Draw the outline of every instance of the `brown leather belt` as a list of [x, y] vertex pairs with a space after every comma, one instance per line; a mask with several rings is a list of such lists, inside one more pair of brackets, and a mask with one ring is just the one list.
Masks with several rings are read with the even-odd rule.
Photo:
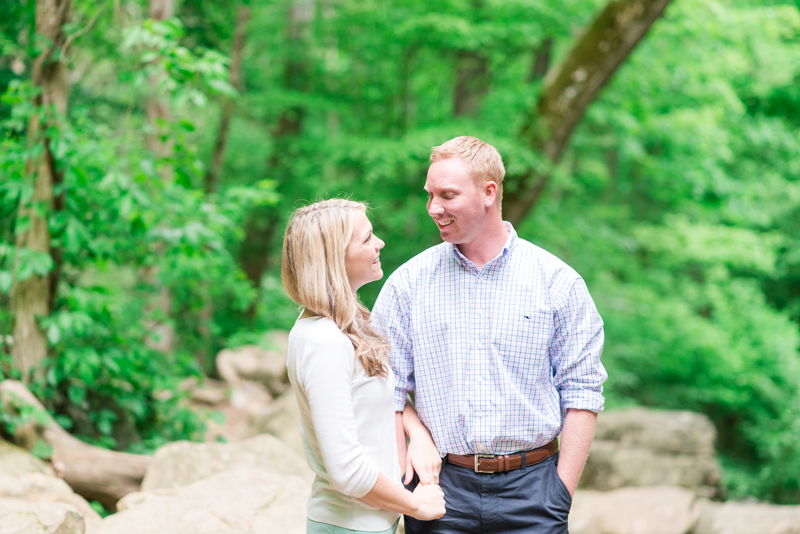
[[477, 473], [500, 473], [521, 468], [523, 463], [523, 457], [525, 460], [525, 466], [530, 466], [541, 462], [554, 454], [558, 451], [558, 442], [555, 440], [546, 445], [533, 450], [507, 455], [484, 455], [480, 454], [470, 455], [463, 455], [447, 454], [446, 458], [448, 463], [473, 469]]

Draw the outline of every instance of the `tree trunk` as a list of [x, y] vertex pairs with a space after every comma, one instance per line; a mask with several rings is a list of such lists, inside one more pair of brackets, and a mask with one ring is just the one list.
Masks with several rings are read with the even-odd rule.
[[[212, 160], [206, 173], [204, 182], [206, 195], [215, 192], [222, 167], [230, 123], [234, 113], [235, 103], [232, 98], [226, 98], [223, 107], [219, 130], [213, 153]], [[246, 27], [249, 16], [249, 9], [243, 5], [239, 7], [234, 40], [230, 73], [230, 84], [241, 92], [242, 88], [241, 77], [241, 60], [246, 34]]]
[[71, 436], [56, 423], [39, 402], [20, 381], [5, 380], [0, 383], [0, 409], [4, 412], [18, 415], [23, 408], [34, 413], [27, 421], [15, 428], [13, 443], [30, 451], [40, 440], [52, 448], [50, 459], [55, 470], [75, 492], [90, 500], [96, 500], [112, 510], [121, 497], [138, 490], [152, 457], [111, 451], [86, 444]]
[[[316, 9], [316, 0], [294, 0], [289, 10], [287, 27], [288, 55], [284, 72], [284, 87], [287, 91], [306, 92], [310, 87], [310, 63], [309, 40]], [[261, 208], [254, 211], [245, 223], [245, 235], [240, 254], [240, 263], [248, 278], [255, 288], [259, 289], [261, 279], [269, 261], [268, 255], [274, 239], [279, 218], [276, 210]], [[292, 105], [280, 113], [273, 135], [274, 143], [272, 154], [267, 163], [267, 177], [273, 177], [280, 173], [277, 189], [278, 193], [285, 198], [291, 197], [294, 181], [283, 166], [290, 144], [301, 132], [306, 109], [300, 105]], [[251, 318], [255, 315], [258, 300], [255, 300], [248, 313]]]
[[[172, 149], [171, 144], [162, 133], [163, 126], [169, 119], [169, 109], [168, 105], [158, 91], [158, 78], [150, 77], [149, 82], [151, 90], [146, 103], [146, 110], [150, 131], [146, 138], [146, 147], [160, 159], [168, 157]], [[171, 18], [174, 14], [174, 0], [149, 0], [149, 17], [154, 20], [159, 21]], [[170, 174], [168, 170], [161, 174]]]
[[488, 58], [478, 52], [472, 51], [460, 51], [457, 55], [457, 79], [454, 94], [454, 100], [453, 115], [458, 116], [470, 115], [479, 109], [482, 97], [488, 92], [489, 85], [488, 72]]
[[531, 66], [531, 70], [528, 79], [529, 82], [535, 82], [545, 77], [550, 67], [553, 41], [553, 37], [547, 37], [542, 42], [540, 46], [536, 51]]
[[[609, 81], [632, 51], [644, 38], [671, 0], [611, 0], [596, 17], [559, 66], [548, 73], [535, 112], [523, 127], [521, 134], [535, 149], [540, 151], [553, 165], [559, 161], [572, 133], [588, 107], [595, 99], [604, 85]], [[509, 192], [504, 195], [504, 217], [516, 225], [533, 209], [549, 181], [550, 173], [547, 169], [534, 169], [528, 175], [508, 177]]]
[[[219, 177], [223, 167], [225, 150], [227, 145], [229, 127], [235, 111], [235, 100], [227, 97], [224, 101], [218, 134], [211, 160], [204, 178], [204, 187], [206, 195], [214, 194], [218, 185]], [[213, 335], [210, 327], [214, 316], [214, 308], [210, 285], [203, 280], [200, 290], [202, 294], [203, 305], [199, 315], [199, 333], [203, 341], [203, 350], [196, 355], [202, 370], [207, 371], [207, 362], [211, 361], [215, 349]], [[241, 72], [241, 61], [249, 15], [249, 10], [245, 5], [239, 5], [233, 45], [230, 73], [230, 84], [242, 93]]]
[[[144, 279], [148, 284], [156, 287], [159, 295], [148, 304], [147, 315], [156, 317], [146, 322], [147, 333], [145, 342], [151, 348], [165, 354], [173, 352], [176, 345], [176, 337], [174, 327], [169, 319], [172, 313], [173, 296], [169, 288], [159, 282], [159, 270], [157, 266], [144, 271]], [[170, 119], [169, 106], [157, 89], [158, 81], [157, 76], [151, 76], [149, 82], [151, 90], [146, 103], [146, 107], [149, 129], [145, 139], [146, 146], [156, 157], [156, 161], [170, 158], [173, 148], [164, 128]], [[174, 13], [174, 0], [149, 0], [149, 15], [151, 19], [159, 21], [172, 17]], [[163, 180], [171, 180], [173, 176], [173, 168], [162, 161], [160, 165], [160, 175]], [[161, 246], [155, 245], [153, 253], [160, 257], [164, 252]]]
[[[28, 160], [25, 169], [26, 175], [35, 177], [34, 192], [30, 203], [21, 200], [19, 211], [19, 222], [27, 221], [27, 226], [16, 235], [17, 256], [15, 272], [20, 268], [19, 254], [24, 248], [53, 255], [48, 219], [56, 206], [54, 187], [62, 178], [50, 148], [51, 141], [45, 133], [52, 124], [40, 124], [38, 113], [34, 113], [28, 122], [28, 146], [42, 143], [43, 151], [39, 156]], [[57, 251], [51, 276], [35, 274], [26, 280], [16, 280], [12, 290], [11, 309], [15, 322], [12, 355], [15, 366], [21, 371], [25, 380], [29, 380], [31, 371], [39, 366], [47, 354], [47, 340], [38, 323], [38, 319], [49, 314], [53, 306], [60, 263], [60, 255]], [[33, 62], [32, 83], [42, 91], [34, 100], [34, 106], [38, 109], [52, 106], [61, 115], [66, 114], [69, 87], [67, 66], [60, 61], [58, 53], [66, 40], [62, 29], [70, 14], [70, 0], [37, 0], [36, 11], [36, 32], [49, 44]]]

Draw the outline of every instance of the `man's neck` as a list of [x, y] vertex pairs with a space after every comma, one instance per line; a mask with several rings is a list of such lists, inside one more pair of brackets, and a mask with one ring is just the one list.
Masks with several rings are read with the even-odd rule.
[[509, 233], [503, 222], [499, 215], [488, 224], [486, 229], [476, 239], [469, 243], [462, 243], [457, 245], [461, 253], [472, 262], [480, 269], [490, 261], [500, 254], [508, 239]]

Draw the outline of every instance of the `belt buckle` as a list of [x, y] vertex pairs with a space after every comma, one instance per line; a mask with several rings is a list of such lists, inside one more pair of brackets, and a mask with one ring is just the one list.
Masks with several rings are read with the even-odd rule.
[[474, 454], [474, 472], [477, 473], [491, 474], [496, 471], [482, 471], [480, 468], [479, 462], [481, 458], [491, 459], [496, 455], [482, 454]]

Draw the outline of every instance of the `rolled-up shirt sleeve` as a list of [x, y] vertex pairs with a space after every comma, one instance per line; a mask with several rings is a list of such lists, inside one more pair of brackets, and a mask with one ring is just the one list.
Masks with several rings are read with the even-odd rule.
[[408, 300], [398, 286], [399, 279], [394, 275], [387, 280], [381, 291], [371, 313], [372, 324], [387, 340], [391, 345], [390, 363], [394, 372], [396, 382], [394, 402], [395, 411], [403, 411], [405, 406], [408, 393], [415, 389], [413, 346], [411, 339], [411, 324]]
[[367, 458], [358, 439], [352, 402], [351, 383], [356, 363], [353, 348], [348, 339], [340, 335], [334, 339], [324, 336], [316, 341], [318, 346], [314, 348], [315, 357], [309, 359], [302, 375], [302, 387], [307, 398], [323, 462], [335, 489], [344, 494], [359, 498], [367, 494], [377, 482], [379, 471]]
[[550, 345], [550, 351], [554, 377], [554, 384], [560, 395], [562, 415], [569, 409], [578, 409], [600, 412], [604, 409], [603, 384], [607, 378], [607, 374], [600, 360], [604, 342], [603, 322], [582, 278], [578, 277], [564, 293], [554, 301], [554, 319], [555, 333]]

